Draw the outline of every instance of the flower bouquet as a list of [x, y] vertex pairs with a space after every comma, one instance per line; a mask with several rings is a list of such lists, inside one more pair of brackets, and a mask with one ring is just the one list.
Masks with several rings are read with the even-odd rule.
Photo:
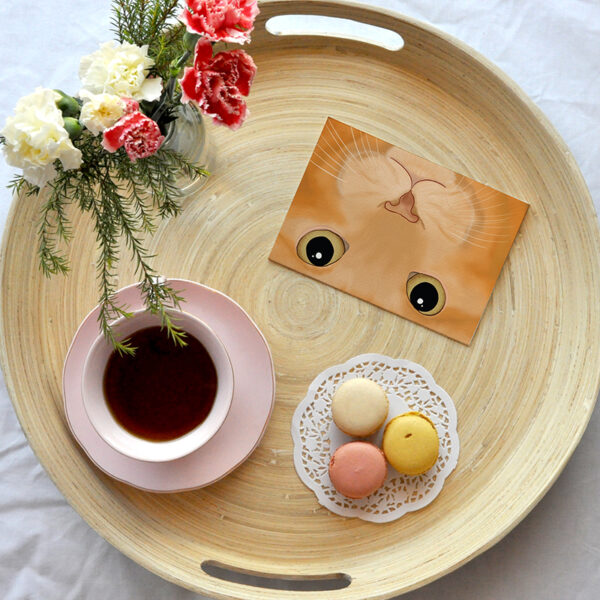
[[159, 316], [173, 342], [185, 345], [184, 334], [170, 318], [168, 308], [178, 308], [183, 298], [157, 275], [150, 263], [152, 257], [145, 247], [144, 236], [155, 232], [157, 220], [178, 215], [182, 211], [178, 177], [191, 179], [208, 176], [207, 170], [170, 146], [167, 139], [184, 105], [191, 105], [218, 124], [237, 130], [248, 114], [244, 97], [248, 95], [256, 69], [251, 57], [241, 49], [215, 51], [213, 45], [218, 42], [243, 44], [248, 41], [258, 9], [256, 0], [186, 0], [180, 6], [180, 0], [112, 0], [112, 21], [117, 40], [101, 44], [99, 49], [81, 59], [79, 73], [82, 88], [74, 95], [41, 87], [18, 101], [14, 113], [0, 132], [0, 140], [7, 163], [23, 170], [8, 186], [24, 197], [38, 196], [43, 191], [38, 236], [38, 251], [41, 269], [47, 275], [69, 272], [69, 262], [58, 246], [72, 238], [68, 215], [69, 204], [91, 215], [98, 243], [97, 267], [100, 297], [99, 324], [104, 334], [119, 352], [133, 353], [129, 340], [117, 339], [110, 324], [117, 318], [131, 316], [127, 309], [115, 300], [115, 272], [119, 257], [119, 240], [124, 239], [135, 261], [147, 309]]

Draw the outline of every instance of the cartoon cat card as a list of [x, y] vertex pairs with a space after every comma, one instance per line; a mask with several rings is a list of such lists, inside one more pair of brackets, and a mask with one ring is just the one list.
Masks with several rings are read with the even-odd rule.
[[270, 255], [271, 260], [410, 320], [465, 344], [470, 343], [528, 207], [525, 203], [329, 117], [325, 125]]

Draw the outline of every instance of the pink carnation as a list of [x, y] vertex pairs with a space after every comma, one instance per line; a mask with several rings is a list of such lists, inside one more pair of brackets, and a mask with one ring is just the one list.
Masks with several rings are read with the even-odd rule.
[[186, 0], [186, 7], [180, 17], [185, 24], [189, 32], [199, 34], [209, 41], [223, 41], [243, 44], [248, 40], [253, 27], [255, 18], [259, 11], [257, 0]]
[[124, 146], [129, 158], [133, 161], [153, 155], [159, 148], [164, 140], [157, 123], [148, 117], [137, 111], [125, 115], [112, 127], [104, 131], [102, 143], [103, 147], [111, 153]]
[[202, 112], [212, 117], [215, 124], [223, 124], [235, 130], [241, 126], [248, 113], [246, 104], [243, 97], [248, 95], [256, 70], [256, 66], [250, 56], [241, 49], [219, 53], [212, 57], [212, 45], [206, 40], [202, 39], [196, 44], [194, 66], [185, 68], [183, 79], [179, 80], [182, 88], [182, 102], [186, 103], [192, 100], [196, 102]]

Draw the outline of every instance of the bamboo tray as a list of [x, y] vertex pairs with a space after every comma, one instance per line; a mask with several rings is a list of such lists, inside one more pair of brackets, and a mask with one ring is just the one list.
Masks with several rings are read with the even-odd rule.
[[[38, 206], [29, 199], [14, 201], [4, 236], [1, 281], [1, 357], [9, 391], [23, 429], [43, 465], [66, 498], [94, 529], [129, 557], [171, 581], [215, 598], [272, 599], [302, 598], [357, 599], [388, 598], [424, 584], [458, 567], [498, 541], [532, 509], [558, 476], [579, 441], [593, 409], [599, 384], [600, 334], [600, 236], [587, 188], [568, 149], [542, 114], [513, 82], [471, 49], [433, 28], [383, 10], [331, 1], [279, 0], [263, 2], [250, 50], [260, 69], [249, 101], [252, 116], [240, 131], [209, 130], [217, 159], [212, 179], [186, 206], [182, 216], [162, 226], [150, 242], [159, 273], [199, 281], [229, 294], [253, 317], [270, 343], [277, 373], [277, 397], [273, 416], [262, 442], [249, 460], [225, 479], [202, 490], [170, 495], [143, 492], [105, 477], [86, 458], [68, 431], [62, 406], [61, 371], [68, 345], [80, 321], [96, 303], [94, 237], [88, 220], [74, 215], [75, 239], [70, 249], [73, 269], [69, 278], [45, 280], [38, 268], [35, 247]], [[267, 261], [267, 257], [320, 130], [328, 114], [532, 204], [472, 343], [469, 348]], [[454, 399], [458, 409], [462, 456], [439, 497], [428, 507], [385, 525], [341, 518], [320, 507], [293, 470], [290, 420], [310, 381], [323, 368], [368, 351], [403, 357], [423, 364]], [[288, 13], [344, 17], [394, 30], [403, 36], [406, 47], [395, 52], [348, 39], [307, 36], [273, 36], [264, 30], [267, 18]], [[270, 589], [218, 578], [228, 570], [290, 580], [292, 587], [313, 579], [327, 587], [346, 587], [325, 592]], [[136, 280], [131, 265], [125, 260], [119, 269], [120, 285]]]

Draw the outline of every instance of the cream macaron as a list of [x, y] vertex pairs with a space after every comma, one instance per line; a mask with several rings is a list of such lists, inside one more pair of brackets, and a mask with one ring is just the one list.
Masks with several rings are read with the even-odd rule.
[[331, 407], [333, 421], [340, 430], [351, 436], [366, 437], [376, 432], [384, 423], [388, 415], [389, 403], [386, 393], [378, 384], [367, 378], [358, 377], [343, 382], [333, 395]]

